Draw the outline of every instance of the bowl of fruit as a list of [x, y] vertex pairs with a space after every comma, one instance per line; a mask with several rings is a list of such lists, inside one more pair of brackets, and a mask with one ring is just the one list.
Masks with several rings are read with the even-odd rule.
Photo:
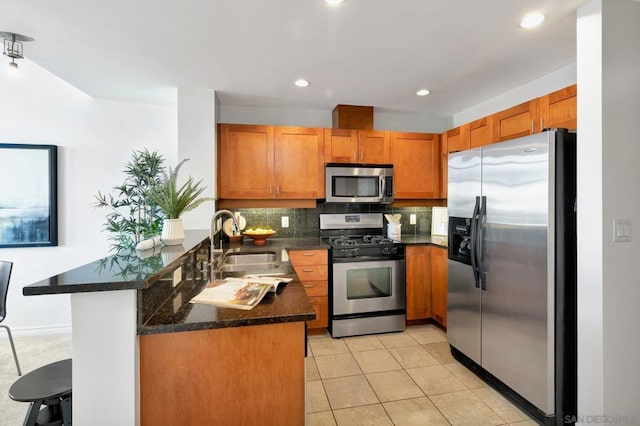
[[255, 246], [262, 246], [266, 245], [266, 240], [270, 237], [277, 233], [276, 231], [269, 227], [249, 227], [243, 231], [243, 235], [244, 235], [252, 239]]

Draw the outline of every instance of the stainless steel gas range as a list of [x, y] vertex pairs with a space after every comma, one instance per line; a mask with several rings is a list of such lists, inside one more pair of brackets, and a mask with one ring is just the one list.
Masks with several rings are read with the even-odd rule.
[[404, 246], [401, 242], [388, 239], [383, 234], [383, 213], [349, 213], [347, 214], [320, 214], [320, 235], [330, 246], [329, 321], [329, 331], [333, 337], [342, 337], [367, 334], [400, 331], [404, 330], [406, 317], [405, 292], [405, 265]]

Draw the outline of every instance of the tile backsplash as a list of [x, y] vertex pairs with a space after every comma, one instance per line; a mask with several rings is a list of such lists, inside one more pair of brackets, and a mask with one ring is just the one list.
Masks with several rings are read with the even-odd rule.
[[[314, 237], [319, 235], [319, 214], [326, 213], [345, 213], [358, 212], [362, 213], [375, 212], [390, 214], [401, 214], [402, 235], [419, 234], [429, 234], [431, 229], [431, 221], [432, 211], [431, 207], [409, 207], [395, 208], [383, 205], [371, 204], [320, 204], [314, 209], [292, 208], [245, 208], [233, 209], [234, 212], [239, 212], [246, 218], [247, 226], [268, 226], [277, 231], [280, 238], [304, 237]], [[289, 221], [289, 228], [282, 228], [282, 216], [287, 216]], [[410, 214], [416, 214], [416, 225], [410, 225]]]

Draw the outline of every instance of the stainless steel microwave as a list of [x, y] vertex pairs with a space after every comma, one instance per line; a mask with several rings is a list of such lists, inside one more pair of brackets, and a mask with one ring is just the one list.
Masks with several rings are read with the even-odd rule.
[[333, 203], [375, 203], [388, 204], [393, 202], [393, 165], [389, 164], [382, 165], [327, 163], [325, 168], [326, 188], [326, 202]]

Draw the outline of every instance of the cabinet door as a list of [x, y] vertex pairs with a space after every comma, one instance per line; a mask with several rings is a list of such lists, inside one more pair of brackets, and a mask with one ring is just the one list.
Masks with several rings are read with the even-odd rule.
[[503, 141], [532, 134], [541, 130], [535, 126], [538, 121], [539, 113], [539, 100], [535, 99], [497, 113], [492, 116], [493, 122], [493, 130], [492, 141], [495, 142]]
[[573, 85], [544, 96], [540, 98], [540, 129], [549, 128], [565, 128], [572, 130], [577, 128], [577, 86]]
[[427, 319], [431, 317], [431, 284], [430, 261], [430, 246], [407, 246], [405, 255], [406, 259], [406, 314], [407, 320]]
[[296, 127], [275, 127], [274, 131], [275, 147], [275, 192], [276, 198], [287, 199], [311, 199], [324, 198], [324, 129]]
[[357, 130], [339, 129], [325, 129], [325, 162], [350, 163], [357, 162], [357, 151], [358, 141]]
[[358, 130], [358, 149], [359, 153], [356, 162], [370, 164], [388, 164], [390, 161], [390, 135], [388, 131], [378, 131]]
[[431, 281], [432, 311], [432, 317], [441, 324], [446, 327], [447, 322], [447, 249], [436, 247], [431, 247]]
[[470, 148], [469, 129], [469, 124], [466, 124], [450, 130], [446, 132], [447, 138], [447, 153], [462, 151]]
[[441, 169], [440, 160], [440, 146], [439, 135], [435, 134], [417, 133], [391, 132], [391, 161], [394, 166], [394, 199], [413, 199], [440, 198]]
[[493, 127], [492, 129], [493, 117], [489, 116], [474, 121], [468, 124], [469, 138], [469, 144], [471, 148], [475, 148], [492, 143], [492, 135]]
[[273, 171], [274, 167], [274, 135], [272, 126], [220, 124], [220, 128], [218, 152], [218, 190], [219, 198], [230, 199], [261, 199], [272, 198], [274, 193]]

